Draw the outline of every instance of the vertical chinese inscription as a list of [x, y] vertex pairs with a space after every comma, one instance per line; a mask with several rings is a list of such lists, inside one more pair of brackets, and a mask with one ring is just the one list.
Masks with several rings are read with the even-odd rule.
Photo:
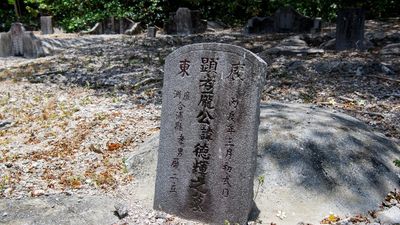
[[228, 102], [229, 115], [227, 116], [225, 132], [226, 136], [225, 145], [225, 149], [224, 162], [222, 168], [224, 172], [222, 179], [223, 186], [222, 195], [224, 197], [228, 197], [230, 192], [230, 189], [232, 186], [230, 182], [230, 178], [232, 173], [233, 167], [231, 160], [233, 156], [235, 147], [234, 140], [234, 133], [236, 132], [236, 128], [235, 123], [236, 117], [235, 113], [239, 102], [238, 97], [234, 96], [236, 97], [231, 97]]
[[213, 224], [223, 224], [225, 220], [242, 225], [246, 224], [249, 212], [253, 204], [253, 181], [256, 163], [258, 122], [260, 94], [264, 83], [266, 64], [254, 54], [240, 47], [224, 44], [205, 43], [185, 46], [171, 53], [166, 59], [165, 71], [162, 91], [163, 97], [161, 120], [160, 143], [158, 154], [156, 189], [154, 200], [154, 208], [189, 219], [194, 219]]
[[193, 212], [204, 212], [203, 205], [205, 196], [208, 192], [206, 185], [208, 169], [211, 155], [209, 151], [210, 149], [210, 140], [212, 140], [212, 130], [213, 120], [215, 119], [214, 110], [214, 85], [217, 74], [218, 59], [214, 58], [202, 57], [201, 60], [199, 85], [200, 97], [198, 104], [200, 108], [199, 112], [196, 118], [200, 131], [199, 142], [195, 144], [193, 152], [194, 154], [194, 159], [192, 171], [193, 177], [190, 182], [190, 187], [192, 191], [191, 196], [191, 208]]
[[174, 129], [177, 135], [177, 140], [178, 146], [176, 150], [175, 157], [174, 156], [170, 165], [172, 168], [172, 174], [169, 178], [171, 183], [169, 192], [173, 193], [177, 193], [177, 187], [179, 180], [178, 172], [179, 166], [179, 162], [183, 155], [184, 149], [184, 143], [185, 137], [183, 133], [183, 125], [184, 109], [185, 107], [184, 102], [189, 100], [190, 98], [190, 92], [186, 91], [182, 94], [182, 90], [174, 90], [173, 94], [173, 98], [178, 102], [175, 112], [175, 122]]

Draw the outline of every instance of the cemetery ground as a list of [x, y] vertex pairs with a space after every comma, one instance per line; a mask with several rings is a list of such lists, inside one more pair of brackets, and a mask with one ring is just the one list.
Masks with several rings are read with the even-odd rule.
[[[35, 208], [50, 210], [44, 206], [48, 202], [55, 207], [63, 202], [65, 214], [79, 215], [76, 219], [77, 223], [94, 224], [98, 223], [135, 224], [180, 224], [183, 220], [151, 210], [150, 188], [148, 178], [144, 178], [148, 171], [134, 171], [125, 164], [131, 154], [137, 150], [160, 129], [161, 92], [164, 60], [167, 55], [179, 47], [192, 43], [211, 42], [227, 43], [241, 46], [257, 54], [268, 63], [268, 72], [261, 102], [305, 103], [351, 115], [367, 124], [399, 144], [400, 132], [400, 47], [384, 47], [391, 44], [400, 42], [399, 21], [385, 22], [367, 21], [366, 35], [375, 46], [366, 51], [320, 52], [311, 51], [334, 36], [334, 31], [327, 29], [320, 35], [271, 34], [256, 36], [243, 35], [237, 30], [225, 30], [183, 37], [159, 35], [155, 39], [144, 36], [108, 35], [86, 36], [60, 34], [41, 37], [54, 52], [51, 56], [35, 59], [26, 59], [14, 57], [0, 59], [0, 199], [4, 208], [5, 201], [19, 201], [34, 197], [20, 206], [20, 211], [32, 204], [40, 204]], [[285, 223], [283, 212], [275, 212], [279, 215], [272, 221], [262, 221], [262, 224]], [[7, 217], [15, 216], [13, 211], [2, 211], [0, 221], [8, 221]], [[104, 214], [111, 212], [108, 219], [89, 210], [97, 207]], [[352, 215], [354, 224], [365, 222], [365, 217]], [[79, 202], [91, 202], [91, 208], [79, 208]], [[112, 215], [115, 204], [122, 219]], [[302, 47], [302, 52], [293, 51], [292, 46]], [[25, 218], [19, 218], [18, 222], [29, 221], [29, 215]], [[326, 216], [331, 212], [320, 212]], [[125, 205], [118, 205], [124, 199]]]

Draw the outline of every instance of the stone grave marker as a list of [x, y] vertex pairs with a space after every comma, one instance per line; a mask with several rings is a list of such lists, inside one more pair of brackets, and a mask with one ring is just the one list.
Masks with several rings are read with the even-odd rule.
[[176, 28], [177, 34], [182, 35], [187, 35], [192, 33], [192, 26], [191, 11], [187, 8], [179, 8], [176, 13], [175, 17], [174, 17], [176, 25]]
[[156, 27], [153, 26], [149, 26], [147, 29], [147, 37], [152, 38], [156, 37]]
[[12, 55], [12, 44], [11, 35], [12, 34], [8, 33], [3, 32], [5, 33], [0, 33], [0, 57], [7, 57]]
[[363, 50], [364, 48], [364, 33], [365, 15], [365, 11], [359, 7], [354, 9], [344, 9], [338, 12], [337, 20], [336, 25], [336, 50], [356, 49]]
[[175, 12], [170, 13], [169, 17], [165, 24], [164, 23], [164, 28], [167, 34], [171, 34], [186, 35], [197, 33], [202, 33], [206, 31], [207, 27], [207, 21], [201, 19], [201, 14], [199, 10], [191, 10], [187, 8], [177, 8], [179, 9]]
[[23, 27], [22, 23], [13, 23], [10, 30], [12, 43], [12, 55], [15, 56], [22, 56], [24, 55], [23, 48], [23, 37], [25, 32], [25, 28]]
[[161, 122], [160, 144], [158, 156], [157, 172], [154, 203], [154, 208], [188, 219], [192, 219], [214, 224], [224, 224], [225, 219], [231, 223], [246, 224], [250, 212], [253, 206], [253, 181], [256, 164], [260, 96], [264, 83], [267, 64], [260, 58], [251, 52], [240, 47], [226, 44], [212, 43], [201, 43], [182, 47], [170, 54], [166, 59], [165, 68]]
[[53, 34], [54, 32], [52, 18], [52, 16], [42, 16], [40, 17], [41, 27], [41, 33], [45, 35], [48, 34]]
[[45, 54], [41, 40], [36, 37], [32, 32], [26, 32], [24, 26], [20, 23], [13, 23], [9, 32], [5, 33], [0, 33], [0, 57], [18, 56], [22, 56], [28, 58], [35, 58], [44, 56]]

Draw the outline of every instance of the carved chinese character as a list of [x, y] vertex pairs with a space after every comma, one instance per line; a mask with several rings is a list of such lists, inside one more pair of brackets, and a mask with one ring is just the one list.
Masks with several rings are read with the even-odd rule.
[[195, 159], [195, 161], [193, 165], [192, 172], [194, 173], [198, 173], [203, 175], [207, 174], [207, 171], [209, 162], [205, 160], [201, 160]]
[[174, 90], [173, 94], [173, 98], [176, 98], [180, 99], [181, 97], [181, 91], [177, 90]]
[[217, 59], [213, 58], [203, 58], [205, 57], [201, 58], [201, 62], [202, 62], [201, 66], [201, 70], [199, 71], [204, 72], [215, 71], [217, 70], [217, 66], [218, 64], [216, 60], [218, 60], [218, 57]]
[[235, 110], [237, 108], [238, 104], [238, 99], [236, 97], [232, 97], [230, 101], [229, 102], [229, 106], [234, 108]]
[[183, 119], [183, 111], [178, 111], [176, 114], [176, 119], [180, 120]]
[[212, 136], [214, 132], [210, 126], [208, 125], [203, 125], [202, 127], [201, 125], [201, 130], [200, 139], [203, 140], [213, 140], [212, 137]]
[[212, 117], [208, 111], [209, 110], [203, 109], [205, 110], [200, 111], [197, 117], [197, 119], [199, 123], [203, 123], [210, 124], [211, 120], [215, 119], [213, 118], [215, 117]]
[[226, 77], [229, 78], [230, 80], [234, 80], [239, 79], [243, 81], [244, 71], [245, 65], [243, 64], [237, 63], [235, 64], [231, 64], [231, 69], [229, 75]]
[[223, 184], [228, 186], [231, 187], [231, 183], [230, 185], [229, 180], [230, 177], [227, 173], [226, 176], [221, 180], [223, 180]]
[[200, 105], [207, 108], [212, 109], [213, 109], [213, 104], [212, 106], [213, 100], [214, 95], [212, 94], [201, 94], [200, 100], [198, 104], [199, 105]]
[[179, 102], [178, 105], [178, 110], [183, 110], [184, 107], [185, 109], [185, 105], [181, 102]]
[[189, 63], [191, 62], [186, 59], [185, 59], [181, 61], [180, 60], [179, 69], [180, 67], [180, 71], [181, 72], [177, 73], [183, 77], [186, 75], [187, 76], [189, 76], [189, 74], [187, 70], [189, 69], [190, 65]]
[[201, 204], [203, 203], [204, 195], [198, 192], [194, 192], [196, 193], [192, 194], [191, 208], [193, 212], [203, 212], [205, 211], [201, 208]]
[[222, 194], [224, 197], [228, 197], [229, 195], [229, 189], [228, 188], [224, 188]]
[[173, 158], [173, 160], [171, 164], [171, 167], [176, 168], [180, 167], [179, 166], [179, 158]]
[[203, 79], [200, 79], [200, 85], [202, 93], [212, 93], [213, 91], [215, 79], [213, 77], [207, 76]]
[[210, 154], [207, 152], [209, 152], [209, 148], [207, 144], [208, 143], [204, 143], [202, 146], [199, 142], [197, 145], [196, 143], [195, 150], [193, 152], [195, 153], [196, 157], [200, 157], [205, 160], [208, 160], [210, 158]]
[[204, 175], [200, 175], [202, 176], [197, 176], [196, 179], [191, 179], [191, 183], [190, 183], [189, 187], [203, 194], [206, 194], [207, 192], [207, 191], [204, 187], [203, 185], [205, 185], [205, 179]]
[[201, 65], [201, 72], [207, 72], [209, 68], [208, 61], [209, 63], [209, 58], [206, 58], [202, 57], [201, 60], [202, 64]]
[[183, 155], [183, 148], [178, 148], [178, 152], [177, 157], [182, 157]]
[[178, 138], [178, 143], [181, 145], [185, 144], [184, 143], [184, 139], [185, 139], [183, 135], [184, 134], [180, 134], [180, 136]]
[[177, 193], [176, 189], [176, 185], [174, 183], [173, 186], [172, 184], [169, 192], [173, 193]]
[[225, 158], [227, 158], [231, 159], [233, 150], [232, 148], [228, 148], [226, 152]]
[[186, 91], [184, 94], [183, 99], [184, 100], [186, 101], [190, 99], [190, 92]]
[[182, 125], [183, 124], [179, 121], [176, 121], [175, 124], [175, 128], [174, 126], [175, 130], [182, 131], [183, 130]]
[[223, 165], [223, 170], [225, 170], [225, 171], [230, 173], [232, 171], [232, 167], [230, 166], [229, 166], [228, 162], [224, 162], [226, 163]]
[[236, 132], [234, 125], [235, 124], [228, 124], [227, 127], [228, 128], [227, 131], [228, 133], [232, 133]]
[[235, 112], [233, 111], [231, 111], [228, 116], [227, 120], [230, 121], [235, 122]]

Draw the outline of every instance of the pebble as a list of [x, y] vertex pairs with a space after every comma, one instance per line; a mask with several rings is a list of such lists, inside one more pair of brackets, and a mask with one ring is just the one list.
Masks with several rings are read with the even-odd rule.
[[114, 205], [115, 209], [115, 211], [119, 219], [123, 219], [124, 217], [128, 216], [128, 210], [127, 206], [121, 203]]
[[387, 225], [396, 224], [400, 224], [400, 209], [397, 207], [395, 206], [388, 209], [383, 210], [385, 211], [378, 212], [377, 220], [380, 221], [381, 224]]
[[45, 192], [46, 191], [42, 190], [38, 189], [40, 190], [34, 190], [31, 192], [31, 196], [33, 197], [37, 197], [45, 194]]

